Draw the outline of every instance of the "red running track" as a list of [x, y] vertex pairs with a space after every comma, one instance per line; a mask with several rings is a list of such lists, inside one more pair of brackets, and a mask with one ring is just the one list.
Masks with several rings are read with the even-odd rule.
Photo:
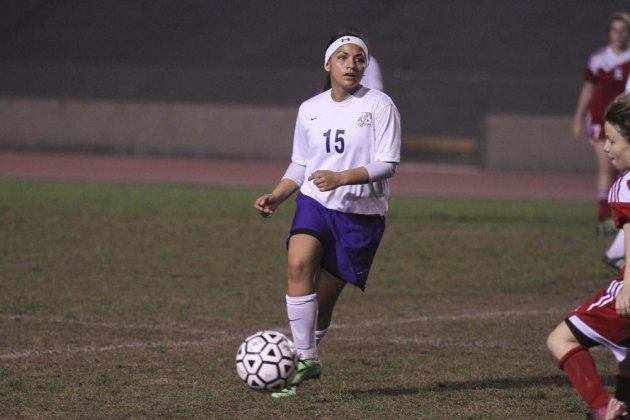
[[[12, 178], [131, 182], [239, 187], [273, 188], [284, 172], [288, 163], [153, 157], [136, 157], [112, 155], [0, 152], [0, 177]], [[595, 174], [588, 174], [484, 171], [473, 167], [430, 165], [403, 162], [391, 182], [392, 194], [485, 197], [574, 200], [595, 200]]]

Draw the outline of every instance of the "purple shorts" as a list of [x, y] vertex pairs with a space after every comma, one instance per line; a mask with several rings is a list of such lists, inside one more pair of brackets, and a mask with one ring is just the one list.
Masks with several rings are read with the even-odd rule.
[[324, 253], [320, 264], [322, 268], [343, 281], [354, 285], [364, 290], [366, 285], [368, 274], [385, 229], [385, 217], [380, 215], [365, 215], [340, 212], [326, 208], [315, 200], [299, 192], [296, 201], [296, 209], [289, 236], [296, 234], [309, 234], [318, 239], [322, 245]]

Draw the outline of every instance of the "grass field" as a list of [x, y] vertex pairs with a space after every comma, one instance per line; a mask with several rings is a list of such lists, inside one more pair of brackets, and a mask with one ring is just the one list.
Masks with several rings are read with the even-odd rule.
[[[599, 261], [611, 238], [597, 238], [593, 232], [594, 204], [584, 203], [393, 196], [388, 227], [365, 293], [348, 287], [337, 306], [333, 327], [320, 349], [325, 371], [320, 381], [303, 385], [297, 399], [275, 401], [265, 394], [248, 391], [235, 374], [234, 352], [244, 337], [260, 329], [286, 330], [284, 243], [294, 204], [288, 202], [272, 218], [263, 220], [253, 212], [252, 202], [262, 191], [145, 185], [24, 181], [0, 179], [0, 418], [530, 418], [543, 419], [584, 418], [586, 408], [545, 350], [545, 336], [573, 307], [607, 284], [613, 273]], [[600, 349], [594, 354], [607, 386], [611, 387], [615, 366], [612, 356]]]

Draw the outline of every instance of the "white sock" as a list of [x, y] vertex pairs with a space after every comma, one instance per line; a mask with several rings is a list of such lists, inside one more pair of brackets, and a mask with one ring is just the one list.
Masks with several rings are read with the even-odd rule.
[[317, 330], [315, 331], [315, 335], [316, 345], [320, 345], [319, 344], [321, 341], [326, 335], [328, 331], [328, 328], [321, 330]]
[[619, 230], [615, 238], [610, 246], [606, 252], [606, 256], [612, 259], [616, 258], [625, 257], [624, 238], [624, 234], [623, 230]]
[[296, 351], [301, 360], [312, 359], [317, 359], [317, 354], [315, 336], [315, 331], [318, 308], [317, 297], [315, 293], [310, 295], [295, 297], [286, 296], [287, 313], [292, 333], [292, 336]]

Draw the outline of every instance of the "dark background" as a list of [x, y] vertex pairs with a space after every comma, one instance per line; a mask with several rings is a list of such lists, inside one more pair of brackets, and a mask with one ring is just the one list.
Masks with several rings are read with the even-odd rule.
[[590, 54], [605, 43], [603, 26], [612, 11], [630, 10], [630, 1], [607, 1], [532, 0], [517, 2], [500, 0], [346, 1], [261, 1], [139, 0], [83, 1], [24, 0], [2, 2], [0, 17], [0, 95], [89, 98], [130, 100], [191, 101], [299, 106], [300, 102], [320, 90], [324, 75], [322, 64], [326, 41], [335, 30], [352, 25], [363, 26], [370, 38], [373, 53], [383, 68], [386, 92], [396, 101], [403, 118], [403, 130], [407, 135], [456, 136], [482, 139], [484, 117], [489, 113], [572, 114], [580, 88], [583, 69]]

